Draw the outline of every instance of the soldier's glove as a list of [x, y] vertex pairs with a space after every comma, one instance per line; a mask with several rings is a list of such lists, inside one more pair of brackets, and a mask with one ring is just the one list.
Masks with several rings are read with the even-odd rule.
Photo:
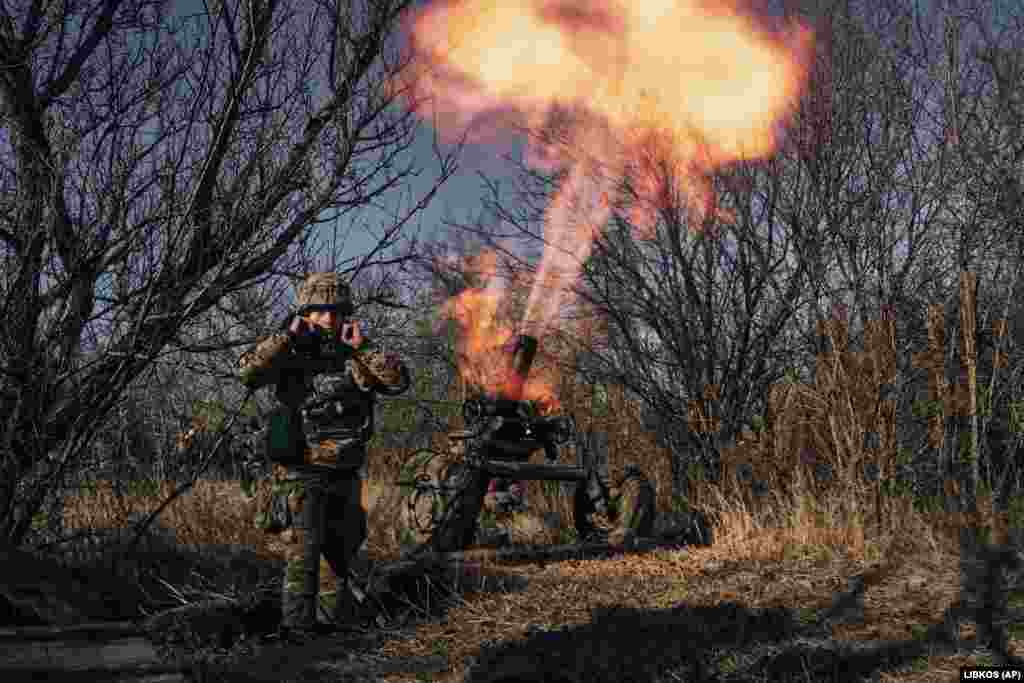
[[316, 353], [320, 346], [322, 333], [319, 327], [311, 323], [306, 319], [297, 315], [292, 321], [288, 328], [287, 333], [294, 349], [299, 353], [310, 354]]

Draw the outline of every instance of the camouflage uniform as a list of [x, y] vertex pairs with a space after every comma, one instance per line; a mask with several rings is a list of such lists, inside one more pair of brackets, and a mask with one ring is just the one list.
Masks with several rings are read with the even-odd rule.
[[[329, 335], [317, 336], [314, 348], [294, 335], [284, 332], [270, 336], [239, 359], [240, 380], [248, 387], [257, 388], [274, 384], [280, 407], [271, 419], [267, 449], [274, 464], [273, 490], [287, 499], [285, 528], [267, 529], [280, 532], [286, 566], [283, 588], [283, 626], [302, 629], [314, 628], [325, 607], [335, 621], [349, 621], [353, 615], [353, 596], [348, 586], [349, 564], [367, 536], [366, 512], [361, 505], [361, 474], [366, 462], [366, 444], [373, 432], [374, 405], [377, 393], [392, 395], [404, 392], [410, 384], [409, 371], [398, 356], [378, 350], [366, 339], [356, 351]], [[313, 310], [334, 309], [341, 320], [352, 314], [349, 288], [332, 273], [318, 273], [307, 278], [298, 294], [299, 317]], [[321, 552], [337, 577], [336, 592], [319, 595], [319, 568]]]

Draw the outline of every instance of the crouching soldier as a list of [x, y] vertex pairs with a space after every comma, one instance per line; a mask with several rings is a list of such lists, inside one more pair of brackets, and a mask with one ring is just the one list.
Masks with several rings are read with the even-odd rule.
[[[270, 336], [239, 359], [240, 380], [251, 389], [275, 384], [279, 408], [270, 416], [265, 447], [274, 470], [274, 491], [287, 493], [286, 524], [290, 526], [282, 535], [286, 565], [283, 589], [282, 628], [309, 632], [323, 626], [351, 622], [355, 615], [354, 597], [348, 585], [349, 565], [367, 536], [366, 512], [361, 505], [361, 473], [366, 463], [366, 444], [372, 435], [376, 394], [396, 395], [405, 391], [411, 382], [408, 369], [398, 356], [378, 350], [361, 333], [358, 321], [352, 320], [353, 309], [348, 286], [333, 273], [311, 274], [298, 290], [298, 310], [287, 320], [285, 331]], [[326, 559], [338, 580], [332, 606], [329, 594], [319, 595], [320, 554]]]

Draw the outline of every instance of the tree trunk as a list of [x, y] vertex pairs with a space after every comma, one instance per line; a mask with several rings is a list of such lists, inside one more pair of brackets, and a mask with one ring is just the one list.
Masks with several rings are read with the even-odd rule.
[[974, 273], [963, 271], [960, 278], [961, 360], [961, 388], [964, 393], [965, 402], [960, 408], [958, 421], [968, 435], [966, 459], [960, 452], [961, 470], [961, 511], [973, 514], [977, 512], [977, 491], [979, 475], [979, 436], [978, 431], [976, 341], [975, 337], [977, 280]]

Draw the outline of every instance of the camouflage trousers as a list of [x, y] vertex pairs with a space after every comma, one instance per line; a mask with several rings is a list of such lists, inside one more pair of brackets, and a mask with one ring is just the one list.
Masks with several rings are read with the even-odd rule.
[[[281, 534], [285, 569], [282, 591], [282, 625], [291, 628], [311, 628], [317, 623], [346, 623], [354, 619], [357, 613], [355, 600], [348, 583], [350, 565], [367, 536], [367, 516], [361, 502], [361, 479], [356, 476], [312, 474], [289, 471], [285, 477], [274, 484], [288, 488], [287, 498], [292, 526]], [[335, 586], [326, 586], [320, 576], [320, 556], [326, 560], [336, 578]], [[318, 545], [320, 553], [314, 556], [314, 550]], [[319, 536], [311, 539], [310, 534]]]

